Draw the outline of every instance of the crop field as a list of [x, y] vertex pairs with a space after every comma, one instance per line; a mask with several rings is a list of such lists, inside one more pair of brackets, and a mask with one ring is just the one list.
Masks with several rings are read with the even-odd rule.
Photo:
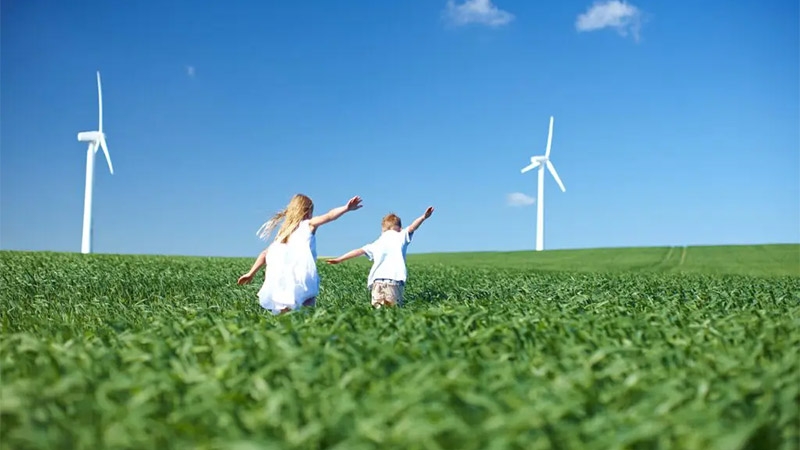
[[331, 266], [320, 263], [322, 290], [317, 307], [275, 317], [259, 308], [255, 296], [261, 281], [238, 287], [235, 280], [253, 263], [251, 258], [208, 258], [0, 252], [0, 449], [190, 448], [195, 449], [572, 449], [799, 449], [800, 432], [800, 245], [707, 247], [433, 255], [410, 255], [405, 308], [372, 310], [366, 289], [367, 259]]

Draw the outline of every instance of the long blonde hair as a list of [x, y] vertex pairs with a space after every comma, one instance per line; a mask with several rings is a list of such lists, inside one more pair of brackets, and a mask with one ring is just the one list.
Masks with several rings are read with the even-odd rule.
[[298, 226], [302, 220], [310, 219], [313, 214], [313, 202], [309, 197], [303, 194], [296, 194], [291, 199], [286, 208], [278, 212], [260, 227], [256, 234], [262, 239], [266, 239], [271, 233], [281, 219], [283, 222], [274, 240], [282, 243], [286, 243], [290, 235]]

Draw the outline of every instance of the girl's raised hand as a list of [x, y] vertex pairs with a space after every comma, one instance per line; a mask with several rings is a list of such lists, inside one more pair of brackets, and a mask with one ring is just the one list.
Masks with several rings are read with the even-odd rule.
[[356, 197], [353, 197], [348, 201], [346, 206], [348, 211], [353, 211], [358, 209], [362, 207], [364, 205], [361, 205], [362, 199], [358, 196], [354, 196]]

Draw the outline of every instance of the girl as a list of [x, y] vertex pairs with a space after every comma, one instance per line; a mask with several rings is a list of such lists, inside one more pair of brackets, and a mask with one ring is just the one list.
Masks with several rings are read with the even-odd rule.
[[296, 194], [285, 209], [277, 213], [258, 230], [257, 235], [263, 239], [267, 238], [280, 220], [284, 220], [274, 240], [265, 250], [260, 253], [250, 270], [238, 279], [238, 285], [249, 283], [260, 268], [266, 264], [264, 283], [258, 293], [260, 305], [274, 314], [282, 313], [297, 309], [301, 306], [315, 306], [316, 296], [319, 292], [319, 279], [316, 263], [317, 257], [315, 231], [322, 225], [337, 219], [347, 212], [356, 210], [362, 207], [360, 197], [356, 196], [352, 198], [343, 206], [335, 208], [320, 216], [313, 216], [313, 201], [303, 194]]

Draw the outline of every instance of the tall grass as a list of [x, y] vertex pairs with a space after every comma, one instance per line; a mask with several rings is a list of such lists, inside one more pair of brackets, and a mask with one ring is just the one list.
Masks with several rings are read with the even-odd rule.
[[800, 414], [800, 277], [780, 275], [766, 277], [692, 273], [539, 271], [502, 264], [468, 267], [412, 260], [405, 309], [371, 310], [363, 265], [320, 266], [323, 282], [317, 308], [275, 317], [261, 310], [254, 297], [259, 285], [236, 286], [235, 279], [250, 266], [250, 260], [12, 253], [0, 253], [0, 326], [0, 447], [5, 448], [406, 448], [415, 449], [568, 448], [797, 449]]

